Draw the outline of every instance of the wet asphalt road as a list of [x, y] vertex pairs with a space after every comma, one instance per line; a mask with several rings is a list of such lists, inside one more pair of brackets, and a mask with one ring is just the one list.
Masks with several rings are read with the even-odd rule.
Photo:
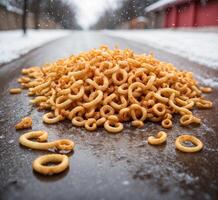
[[[178, 119], [174, 119], [174, 126], [171, 130], [167, 130], [168, 136], [167, 144], [157, 147], [149, 146], [146, 141], [147, 137], [162, 129], [160, 124], [146, 123], [144, 128], [135, 130], [127, 124], [123, 132], [117, 135], [110, 135], [101, 129], [93, 133], [87, 132], [83, 129], [72, 127], [71, 123], [67, 121], [53, 125], [42, 124], [43, 111], [39, 112], [29, 104], [29, 98], [26, 91], [19, 95], [8, 95], [8, 88], [18, 86], [16, 81], [22, 68], [54, 61], [56, 59], [106, 44], [112, 47], [116, 44], [123, 48], [128, 47], [139, 53], [145, 53], [154, 52], [157, 58], [173, 63], [179, 68], [193, 71], [195, 76], [203, 80], [217, 79], [218, 72], [188, 61], [180, 57], [141, 44], [107, 36], [100, 32], [73, 32], [70, 36], [51, 42], [8, 64], [0, 67], [0, 168], [0, 199], [23, 199], [40, 200], [45, 199], [49, 200], [64, 199], [97, 199], [101, 200], [118, 199], [181, 199], [185, 200], [194, 199], [218, 199], [218, 141], [217, 137], [218, 123], [218, 91], [216, 87], [213, 93], [206, 96], [215, 104], [211, 110], [195, 110], [196, 115], [201, 117], [203, 121], [202, 126], [194, 126], [186, 128], [180, 127]], [[32, 171], [31, 163], [39, 155], [47, 154], [49, 152], [35, 151], [21, 147], [18, 143], [19, 136], [28, 130], [15, 131], [14, 125], [23, 117], [32, 115], [33, 121], [32, 130], [46, 130], [49, 134], [49, 139], [66, 138], [75, 140], [76, 148], [70, 159], [70, 168], [62, 174], [50, 177], [44, 177]], [[177, 136], [183, 133], [194, 134], [202, 140], [205, 145], [203, 151], [195, 154], [185, 154], [175, 150], [174, 142]]]

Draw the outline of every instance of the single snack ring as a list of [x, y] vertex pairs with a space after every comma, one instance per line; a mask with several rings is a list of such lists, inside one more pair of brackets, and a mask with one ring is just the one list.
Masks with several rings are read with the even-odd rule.
[[22, 91], [22, 89], [20, 88], [12, 88], [9, 90], [10, 94], [20, 94]]
[[86, 121], [86, 120], [83, 119], [83, 117], [77, 116], [75, 116], [72, 120], [72, 124], [76, 126], [84, 126]]
[[171, 119], [167, 118], [163, 120], [162, 120], [161, 124], [163, 128], [164, 128], [168, 129], [172, 127], [172, 123]]
[[[49, 155], [44, 155], [37, 158], [33, 161], [33, 165], [32, 165], [34, 170], [44, 175], [51, 175], [60, 173], [67, 169], [69, 166], [69, 160], [67, 156], [66, 155], [56, 154], [47, 154]], [[45, 166], [45, 164], [50, 163], [52, 162], [56, 163], [60, 163], [59, 164], [51, 166]]]
[[132, 126], [133, 126], [137, 128], [142, 128], [144, 125], [143, 121], [137, 120], [135, 120], [131, 122]]
[[163, 131], [162, 131], [158, 132], [158, 133], [155, 137], [153, 136], [149, 136], [148, 139], [148, 143], [152, 145], [160, 145], [165, 142], [167, 138], [167, 134]]
[[96, 120], [95, 118], [89, 118], [89, 119], [85, 121], [85, 127], [88, 131], [92, 131], [96, 130], [97, 127]]
[[197, 124], [201, 123], [201, 119], [198, 118], [193, 116], [194, 115], [185, 115], [187, 114], [183, 115], [180, 119], [180, 121], [181, 125], [185, 126], [189, 125], [193, 123], [197, 123]]
[[[75, 145], [73, 141], [66, 139], [54, 140], [56, 141], [50, 142], [44, 142], [46, 141], [48, 137], [48, 133], [44, 131], [31, 131], [33, 132], [28, 132], [20, 136], [19, 140], [20, 144], [24, 146], [32, 149], [43, 150], [48, 150], [52, 148], [56, 148], [60, 150], [73, 150], [73, 149]], [[39, 142], [29, 140], [34, 138]]]
[[122, 131], [123, 129], [123, 124], [119, 122], [109, 121], [111, 120], [106, 120], [106, 122], [104, 124], [104, 128], [110, 133], [117, 133]]
[[51, 112], [49, 112], [43, 115], [43, 122], [48, 123], [46, 124], [51, 124], [56, 123], [62, 120], [63, 120], [63, 116], [60, 115], [56, 116]]
[[[178, 137], [177, 138], [175, 142], [176, 148], [181, 151], [187, 153], [192, 153], [200, 151], [203, 147], [203, 143], [197, 138], [195, 136], [189, 135], [182, 135]], [[181, 143], [185, 142], [188, 141], [196, 145], [195, 147], [191, 147], [185, 146]]]

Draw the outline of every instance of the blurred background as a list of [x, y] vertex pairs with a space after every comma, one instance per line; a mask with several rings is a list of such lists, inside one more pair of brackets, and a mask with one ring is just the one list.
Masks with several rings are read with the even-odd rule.
[[38, 29], [75, 29], [79, 30], [84, 29], [140, 29], [163, 28], [196, 27], [213, 27], [218, 26], [218, 0], [0, 0], [0, 30], [9, 30], [25, 28]]

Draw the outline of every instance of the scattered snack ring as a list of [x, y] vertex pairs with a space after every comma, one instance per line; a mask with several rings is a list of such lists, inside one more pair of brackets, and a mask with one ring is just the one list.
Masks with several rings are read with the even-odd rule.
[[160, 133], [159, 131], [155, 137], [153, 136], [149, 136], [148, 139], [148, 143], [152, 145], [159, 145], [163, 144], [166, 140], [167, 139], [167, 135], [164, 131], [160, 131]]
[[[187, 153], [192, 153], [200, 151], [203, 147], [203, 143], [197, 138], [195, 136], [189, 135], [180, 135], [182, 136], [177, 137], [175, 144], [176, 148], [181, 151]], [[197, 145], [192, 147], [185, 146], [183, 143], [186, 142], [190, 142], [194, 144], [195, 145]]]
[[[47, 154], [49, 155], [44, 155], [37, 158], [33, 161], [33, 169], [39, 173], [43, 174], [44, 175], [51, 175], [60, 173], [67, 169], [69, 166], [69, 159], [66, 155], [56, 154]], [[58, 163], [58, 164], [50, 166], [47, 166], [45, 165], [49, 163]]]
[[26, 117], [22, 119], [19, 123], [15, 125], [15, 127], [17, 130], [20, 129], [24, 129], [32, 127], [32, 118], [30, 117]]
[[22, 90], [21, 88], [12, 88], [10, 89], [9, 90], [10, 94], [19, 94], [23, 91]]
[[[33, 131], [24, 134], [20, 136], [19, 140], [20, 144], [24, 146], [32, 149], [43, 150], [48, 150], [54, 148], [58, 149], [59, 150], [65, 150], [69, 151], [73, 150], [73, 149], [75, 145], [73, 141], [66, 139], [62, 139], [56, 140], [52, 142], [46, 142], [48, 137], [48, 133], [44, 131]], [[35, 139], [38, 141], [32, 141], [29, 139]]]

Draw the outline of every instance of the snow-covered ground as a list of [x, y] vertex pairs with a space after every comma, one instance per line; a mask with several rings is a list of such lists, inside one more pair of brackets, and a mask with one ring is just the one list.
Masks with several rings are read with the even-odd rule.
[[0, 31], [0, 64], [2, 64], [10, 61], [17, 58], [35, 48], [40, 46], [45, 43], [50, 41], [67, 35], [70, 34], [70, 31], [62, 30], [28, 30], [27, 35], [25, 36], [24, 37], [22, 31], [18, 30], [14, 31]]
[[153, 47], [179, 55], [197, 63], [205, 65], [209, 67], [218, 69], [218, 33], [194, 31], [176, 30], [178, 31], [172, 30], [131, 30], [127, 31], [104, 31], [106, 34], [142, 43], [149, 45]]

